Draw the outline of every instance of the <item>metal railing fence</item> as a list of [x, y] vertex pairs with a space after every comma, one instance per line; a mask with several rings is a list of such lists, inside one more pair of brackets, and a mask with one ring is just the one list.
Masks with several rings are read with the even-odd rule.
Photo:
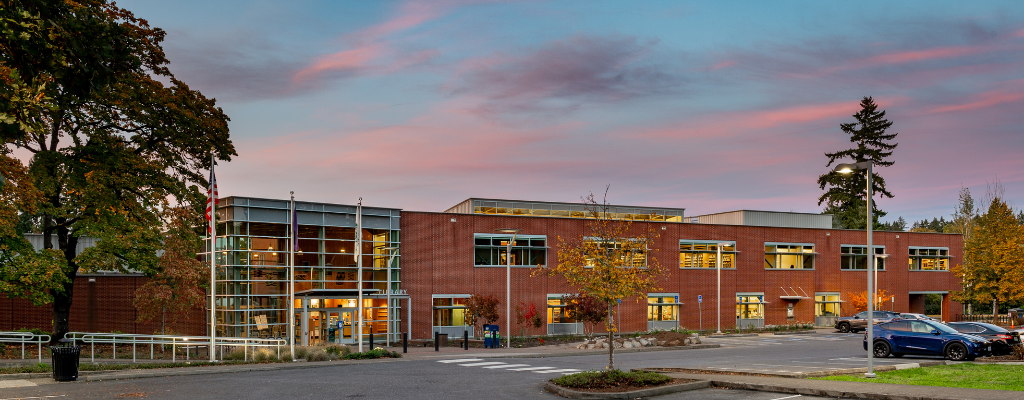
[[[954, 318], [955, 322], [981, 322], [992, 323], [994, 319], [992, 314], [956, 314]], [[1010, 325], [1010, 319], [1009, 315], [998, 315], [996, 318], [998, 324], [1003, 325]]]
[[[186, 360], [190, 360], [190, 349], [209, 348], [210, 340], [208, 336], [149, 335], [137, 334], [70, 332], [65, 337], [90, 346], [90, 359], [95, 362], [95, 345], [111, 345], [113, 359], [117, 358], [117, 345], [131, 346], [132, 361], [137, 363], [137, 346], [150, 345], [150, 360], [155, 359], [155, 347], [171, 346], [172, 362], [176, 362], [178, 348], [185, 348]], [[287, 345], [287, 340], [283, 339], [263, 338], [249, 338], [217, 337], [214, 351], [220, 351], [219, 359], [223, 359], [225, 348], [231, 349], [242, 348], [245, 354], [245, 360], [248, 361], [249, 349], [266, 348], [275, 348], [279, 359], [282, 346]]]
[[21, 359], [25, 359], [25, 345], [34, 343], [37, 345], [38, 361], [42, 362], [42, 344], [50, 342], [50, 336], [45, 334], [36, 334], [29, 332], [0, 332], [0, 343], [21, 343]]

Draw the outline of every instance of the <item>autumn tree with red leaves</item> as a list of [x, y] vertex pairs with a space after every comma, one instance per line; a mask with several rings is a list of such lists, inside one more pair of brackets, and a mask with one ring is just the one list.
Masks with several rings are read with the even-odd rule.
[[593, 335], [596, 324], [604, 322], [608, 317], [604, 303], [597, 299], [584, 293], [563, 295], [562, 300], [565, 305], [564, 309], [568, 316], [584, 323], [584, 334], [589, 336]]
[[206, 298], [206, 290], [209, 286], [208, 266], [195, 256], [203, 244], [194, 227], [203, 227], [203, 217], [191, 209], [182, 207], [168, 208], [164, 213], [168, 223], [165, 234], [163, 254], [159, 258], [156, 270], [147, 283], [137, 289], [134, 304], [139, 313], [138, 322], [147, 323], [159, 318], [161, 322], [160, 334], [164, 334], [168, 315], [172, 323], [184, 316], [187, 320], [188, 312], [197, 307], [202, 306]]

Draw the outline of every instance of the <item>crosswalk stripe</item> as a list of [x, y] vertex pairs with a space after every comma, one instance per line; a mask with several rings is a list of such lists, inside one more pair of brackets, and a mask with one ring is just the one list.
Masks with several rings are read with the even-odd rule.
[[497, 365], [507, 364], [503, 362], [478, 362], [476, 363], [462, 364], [458, 364], [458, 365], [466, 367], [476, 366]]
[[554, 367], [531, 367], [529, 368], [525, 368], [509, 369], [512, 371], [531, 371], [540, 370], [553, 369], [557, 369]]
[[457, 363], [466, 362], [481, 361], [484, 359], [475, 358], [473, 359], [461, 359], [443, 360], [439, 360], [436, 362], [443, 363]]
[[502, 365], [486, 366], [482, 368], [489, 369], [502, 369], [507, 368], [524, 367], [528, 367], [531, 365], [525, 364], [505, 364], [507, 365]]
[[557, 369], [553, 370], [548, 370], [532, 371], [535, 373], [540, 373], [544, 374], [549, 373], [558, 373], [575, 372], [579, 372], [582, 370], [574, 369]]

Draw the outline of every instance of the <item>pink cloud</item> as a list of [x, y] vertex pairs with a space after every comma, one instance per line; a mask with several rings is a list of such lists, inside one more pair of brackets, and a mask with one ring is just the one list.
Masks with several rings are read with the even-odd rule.
[[351, 50], [347, 50], [319, 57], [312, 64], [293, 74], [292, 81], [304, 81], [317, 76], [328, 71], [355, 71], [366, 66], [372, 60], [378, 57], [381, 53], [382, 49], [382, 45], [376, 44]]
[[737, 62], [733, 60], [727, 60], [718, 63], [708, 68], [708, 70], [717, 70], [725, 68], [731, 67], [737, 64]]
[[1008, 103], [1018, 102], [1024, 99], [1024, 92], [1020, 91], [1015, 91], [1009, 92], [1003, 89], [999, 89], [987, 92], [973, 96], [973, 101], [967, 103], [936, 108], [930, 111], [934, 113], [939, 113], [959, 111], [967, 111], [981, 109]]

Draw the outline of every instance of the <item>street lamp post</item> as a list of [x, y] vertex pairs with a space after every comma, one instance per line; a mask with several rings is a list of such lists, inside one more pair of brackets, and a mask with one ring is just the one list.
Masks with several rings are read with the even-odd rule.
[[507, 244], [506, 253], [506, 306], [507, 330], [508, 334], [507, 343], [508, 348], [511, 349], [511, 322], [512, 318], [511, 313], [511, 269], [512, 247], [516, 236], [521, 230], [519, 229], [505, 228], [495, 230], [500, 233], [511, 234], [512, 236]]
[[717, 253], [716, 259], [717, 281], [717, 293], [716, 297], [717, 309], [716, 313], [717, 315], [717, 323], [716, 334], [721, 334], [722, 333], [720, 328], [721, 324], [721, 255], [721, 249], [726, 244], [722, 243], [716, 243]]
[[[873, 243], [872, 192], [872, 179], [873, 173], [871, 160], [862, 162], [847, 164], [839, 164], [834, 168], [834, 172], [845, 174], [849, 174], [856, 170], [867, 170], [866, 194], [867, 210], [867, 224], [866, 228], [867, 236], [867, 247], [869, 254], [873, 255]], [[874, 284], [873, 280], [874, 260], [873, 256], [868, 256], [867, 284], [868, 296], [867, 303], [869, 324], [866, 330], [868, 347], [867, 352], [868, 366], [868, 370], [865, 374], [865, 378], [875, 378], [876, 374], [873, 371], [873, 351], [874, 345], [873, 341], [874, 313]]]
[[392, 246], [382, 248], [382, 250], [390, 252], [386, 271], [387, 275], [387, 280], [386, 299], [387, 305], [386, 307], [387, 321], [386, 347], [390, 347], [390, 340], [392, 337], [393, 329], [392, 318], [393, 320], [391, 295], [392, 291], [392, 266], [396, 253], [400, 247]]

